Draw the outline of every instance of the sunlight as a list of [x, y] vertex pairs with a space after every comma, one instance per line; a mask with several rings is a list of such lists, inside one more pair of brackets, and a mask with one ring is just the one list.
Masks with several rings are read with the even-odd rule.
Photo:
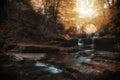
[[40, 13], [44, 14], [44, 6], [42, 0], [30, 0], [30, 3], [32, 7], [35, 12], [42, 12]]
[[83, 31], [84, 29], [84, 32], [88, 34], [95, 33], [97, 30], [96, 26], [93, 24], [86, 24], [88, 25], [84, 26]]
[[93, 18], [98, 16], [98, 11], [96, 10], [99, 10], [95, 8], [95, 0], [76, 0], [76, 10], [78, 13], [80, 18]]
[[[100, 5], [98, 5], [98, 2], [97, 4], [96, 0], [75, 0], [76, 6], [76, 8], [75, 9], [78, 15], [78, 19], [80, 23], [81, 22], [85, 24], [79, 25], [76, 26], [78, 33], [82, 33], [80, 26], [81, 27], [83, 28], [83, 32], [85, 32], [87, 34], [95, 33], [97, 31], [97, 27], [96, 26], [92, 24], [92, 22], [94, 19], [99, 17], [100, 13], [99, 9], [100, 11]], [[87, 26], [84, 26], [85, 25]]]
[[[52, 1], [55, 2], [53, 1], [58, 1], [60, 4], [59, 5], [56, 3], [53, 4], [53, 3], [47, 1], [50, 1], [50, 0], [30, 0], [30, 3], [33, 9], [36, 13], [40, 13], [40, 14], [45, 16], [46, 19], [48, 19], [52, 17], [56, 14], [57, 16], [57, 20], [55, 21], [59, 21], [58, 22], [63, 24], [65, 28], [63, 29], [68, 30], [72, 28], [75, 33], [83, 34], [87, 32], [88, 31], [88, 33], [92, 33], [97, 31], [100, 31], [101, 28], [100, 27], [110, 21], [110, 17], [113, 15], [110, 14], [111, 10], [109, 8], [111, 4], [112, 6], [112, 0], [51, 0]], [[97, 27], [95, 27], [95, 31], [91, 32], [92, 30], [88, 28], [84, 30], [88, 30], [87, 31], [82, 31], [81, 29], [84, 25], [88, 25], [86, 24], [93, 24]], [[52, 6], [53, 8], [49, 7]], [[58, 11], [57, 13], [54, 12]], [[52, 10], [53, 12], [51, 12]], [[77, 31], [74, 31], [75, 30]]]

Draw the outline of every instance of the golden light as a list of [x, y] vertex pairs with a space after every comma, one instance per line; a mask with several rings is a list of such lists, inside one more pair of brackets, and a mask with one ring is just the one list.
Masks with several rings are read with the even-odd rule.
[[[96, 24], [95, 21], [96, 23], [95, 19], [99, 19], [98, 18], [101, 14], [100, 10], [101, 10], [100, 4], [95, 0], [75, 0], [76, 6], [76, 8], [75, 9], [78, 15], [78, 19], [79, 23], [77, 24], [80, 26], [76, 26], [78, 33], [82, 33], [85, 32], [87, 34], [95, 33], [97, 31], [98, 27], [95, 26], [94, 23]], [[82, 27], [83, 31], [82, 31], [80, 27]], [[83, 23], [81, 26], [80, 23]], [[90, 23], [92, 24], [87, 24]]]
[[83, 27], [83, 31], [88, 34], [95, 33], [97, 31], [97, 27], [93, 24], [88, 24], [84, 26]]
[[99, 9], [95, 8], [96, 7], [95, 4], [95, 0], [76, 0], [76, 11], [77, 11], [80, 18], [93, 18], [97, 17], [99, 13], [98, 14], [98, 10]]
[[35, 12], [42, 12], [40, 13], [44, 14], [44, 6], [42, 2], [42, 0], [30, 0], [30, 3], [32, 7]]
[[[110, 21], [110, 17], [115, 14], [113, 13], [112, 14], [111, 16], [111, 12], [112, 12], [114, 11], [110, 9], [109, 8], [109, 3], [108, 5], [107, 0], [57, 0], [60, 1], [60, 4], [58, 8], [57, 9], [58, 11], [57, 16], [58, 14], [57, 20], [58, 22], [63, 24], [66, 30], [70, 29], [71, 28], [76, 30], [76, 33], [82, 34], [87, 33], [87, 34], [94, 33], [97, 31], [99, 32], [102, 26], [109, 22]], [[49, 9], [52, 9], [48, 7], [53, 3], [50, 2], [46, 4], [49, 0], [35, 0], [30, 0], [31, 5], [34, 11], [38, 13], [40, 13], [46, 16], [46, 18], [48, 18], [51, 16], [48, 14], [51, 14]], [[84, 25], [86, 25], [88, 26], [84, 28], [84, 32], [81, 28], [83, 28]], [[112, 4], [111, 0], [109, 0], [110, 5], [112, 5]], [[58, 1], [56, 0], [50, 0], [51, 1]], [[56, 6], [55, 4], [54, 6]]]

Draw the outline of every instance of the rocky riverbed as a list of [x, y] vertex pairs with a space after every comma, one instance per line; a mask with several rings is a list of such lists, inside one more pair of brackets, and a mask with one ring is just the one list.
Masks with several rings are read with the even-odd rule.
[[[119, 80], [120, 78], [120, 61], [119, 63], [120, 57], [119, 58], [120, 54], [119, 52], [113, 52], [105, 50], [101, 50], [81, 49], [77, 46], [76, 45], [72, 46], [64, 46], [61, 44], [56, 43], [58, 42], [45, 42], [43, 43], [36, 44], [24, 43], [10, 44], [6, 46], [6, 52], [0, 53], [0, 63], [1, 61], [0, 70], [0, 79], [5, 80], [56, 80], [54, 79], [59, 80]], [[66, 45], [68, 43], [67, 41]]]

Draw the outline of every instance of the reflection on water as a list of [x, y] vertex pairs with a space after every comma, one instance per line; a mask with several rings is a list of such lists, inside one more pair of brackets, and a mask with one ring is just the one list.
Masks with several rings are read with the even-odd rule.
[[57, 68], [53, 66], [50, 66], [50, 68], [49, 66], [47, 70], [54, 74], [62, 73], [63, 71], [62, 70]]
[[36, 62], [35, 66], [38, 67], [47, 67], [49, 65], [41, 62]]
[[37, 67], [44, 67], [44, 71], [45, 70], [53, 74], [56, 74], [64, 72], [62, 70], [58, 68], [53, 65], [40, 62], [36, 62], [35, 65]]
[[90, 56], [86, 57], [81, 57], [77, 58], [76, 63], [80, 63], [90, 61], [91, 56], [90, 58]]
[[44, 53], [37, 54], [31, 53], [24, 53], [26, 54], [20, 53], [11, 53], [9, 54], [10, 53], [6, 54], [9, 55], [13, 56], [13, 61], [21, 61], [25, 59], [32, 60], [39, 60], [46, 57], [46, 54]]

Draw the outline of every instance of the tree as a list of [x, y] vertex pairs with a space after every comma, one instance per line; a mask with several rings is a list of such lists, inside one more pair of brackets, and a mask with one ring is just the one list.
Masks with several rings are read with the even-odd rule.
[[[38, 1], [39, 3], [37, 3], [36, 5], [38, 4], [39, 5], [39, 8], [35, 8], [38, 9], [40, 11], [40, 13], [42, 13], [44, 17], [45, 16], [45, 22], [48, 22], [48, 20], [51, 20], [52, 19], [52, 21], [55, 21], [55, 22], [57, 21], [57, 15], [58, 15], [58, 8], [60, 5], [59, 4], [60, 4], [61, 0], [35, 0]], [[35, 3], [34, 0], [33, 3]], [[33, 4], [33, 5], [35, 5]], [[34, 6], [33, 6], [34, 7]], [[38, 7], [38, 6], [37, 6]]]

